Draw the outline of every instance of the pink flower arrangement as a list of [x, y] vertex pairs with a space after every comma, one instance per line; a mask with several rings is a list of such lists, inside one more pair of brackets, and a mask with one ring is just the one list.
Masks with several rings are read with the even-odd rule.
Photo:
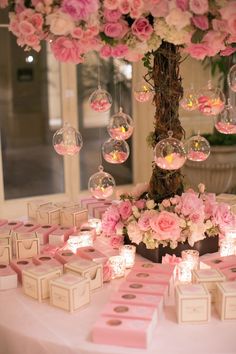
[[119, 204], [113, 205], [104, 213], [102, 222], [103, 228], [103, 233], [107, 236], [111, 237], [111, 243], [117, 244], [114, 234], [118, 229], [120, 235], [123, 228], [123, 233], [128, 235], [129, 239], [134, 243], [138, 244], [143, 241], [148, 249], [152, 249], [157, 248], [160, 244], [165, 245], [169, 244], [173, 249], [177, 247], [178, 242], [183, 242], [188, 241], [189, 245], [193, 246], [195, 242], [199, 241], [207, 237], [213, 237], [219, 235], [224, 235], [227, 228], [235, 224], [236, 218], [234, 214], [230, 211], [230, 207], [226, 204], [217, 202], [214, 194], [205, 192], [205, 186], [200, 184], [198, 193], [190, 189], [180, 196], [175, 196], [169, 199], [165, 199], [161, 203], [157, 204], [152, 200], [148, 199], [144, 201], [143, 199], [137, 200], [131, 195], [123, 195]]
[[9, 16], [10, 20], [9, 29], [17, 38], [17, 43], [27, 50], [32, 48], [38, 52], [41, 48], [41, 43], [44, 39], [49, 42], [55, 56], [59, 61], [77, 63], [82, 62], [86, 53], [93, 50], [98, 51], [102, 58], [114, 57], [121, 58], [131, 61], [138, 61], [148, 52], [158, 49], [163, 40], [180, 46], [194, 58], [201, 60], [219, 54], [225, 56], [232, 54], [235, 49], [232, 44], [236, 42], [236, 0], [222, 1], [200, 0], [63, 0], [59, 1], [51, 0], [34, 0], [27, 2], [20, 0], [0, 0], [0, 9], [9, 6]]

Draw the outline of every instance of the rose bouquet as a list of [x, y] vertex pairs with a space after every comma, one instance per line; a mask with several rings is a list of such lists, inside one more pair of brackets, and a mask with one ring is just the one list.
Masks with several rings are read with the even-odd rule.
[[193, 57], [201, 60], [207, 57], [211, 57], [217, 54], [224, 55], [229, 55], [236, 50], [232, 45], [236, 40], [236, 4], [234, 0], [229, 1], [225, 0], [26, 0], [0, 0], [0, 8], [9, 7], [9, 14], [10, 20], [9, 29], [17, 38], [17, 44], [27, 49], [40, 50], [42, 41], [46, 40], [50, 45], [55, 57], [60, 61], [78, 63], [82, 62], [86, 53], [92, 50], [98, 51], [103, 58], [113, 57], [124, 58], [130, 61], [136, 61], [142, 58], [146, 53], [156, 51], [163, 41], [180, 46]]
[[117, 204], [110, 206], [103, 216], [102, 225], [103, 233], [107, 236], [112, 236], [115, 234], [127, 234], [132, 243], [139, 244], [144, 243], [147, 249], [153, 249], [157, 248], [161, 245], [165, 246], [169, 245], [173, 250], [177, 247], [179, 242], [183, 243], [187, 241], [192, 248], [195, 242], [202, 240], [208, 237], [223, 236], [227, 228], [235, 224], [235, 216], [230, 210], [229, 204], [215, 202], [217, 201], [214, 193], [205, 193], [205, 189], [204, 185], [200, 184], [198, 193], [190, 189], [185, 192], [180, 196], [177, 195], [169, 199], [164, 199], [161, 203], [157, 204], [152, 200], [143, 198], [137, 200], [132, 194], [121, 195], [122, 200]]

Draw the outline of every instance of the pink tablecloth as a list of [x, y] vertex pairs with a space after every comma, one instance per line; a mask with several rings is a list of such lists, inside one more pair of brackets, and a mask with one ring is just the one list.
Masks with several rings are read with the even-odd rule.
[[93, 293], [91, 303], [86, 309], [70, 314], [59, 309], [51, 307], [48, 303], [44, 303], [40, 304], [36, 301], [28, 297], [24, 296], [20, 288], [10, 291], [0, 292], [0, 354], [128, 354], [192, 354], [196, 353], [201, 354], [236, 354], [236, 321], [230, 322], [221, 322], [213, 310], [211, 322], [206, 325], [178, 325], [176, 321], [175, 312], [173, 307], [166, 308], [164, 317], [157, 326], [154, 338], [149, 348], [146, 350], [92, 344], [90, 337], [90, 331], [94, 322], [98, 317], [102, 307], [106, 304], [112, 294], [119, 286], [123, 279], [119, 280], [113, 280], [110, 284], [106, 284], [102, 290]]

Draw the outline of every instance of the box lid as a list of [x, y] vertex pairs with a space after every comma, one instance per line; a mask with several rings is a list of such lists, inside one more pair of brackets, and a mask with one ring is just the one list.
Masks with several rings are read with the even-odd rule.
[[74, 275], [70, 273], [68, 273], [51, 281], [51, 283], [55, 284], [56, 285], [64, 285], [71, 287], [69, 286], [74, 286], [78, 284], [79, 283], [87, 283], [88, 281], [87, 279], [83, 278], [84, 277], [78, 275]]
[[72, 206], [74, 207], [63, 208], [65, 209], [61, 210], [61, 213], [66, 214], [78, 214], [87, 213], [88, 211], [87, 209], [78, 207], [79, 206]]
[[225, 277], [221, 271], [217, 269], [200, 269], [198, 270], [193, 270], [193, 275], [197, 281], [203, 282], [220, 281], [224, 281], [225, 279]]
[[45, 264], [41, 265], [35, 266], [31, 268], [27, 268], [26, 270], [23, 270], [23, 274], [29, 274], [33, 276], [43, 276], [49, 273], [54, 272], [60, 269], [59, 265], [58, 268], [49, 264]]
[[65, 266], [67, 268], [71, 268], [69, 269], [76, 270], [82, 272], [87, 270], [91, 270], [100, 266], [101, 265], [99, 265], [93, 261], [81, 258], [79, 258], [75, 260], [67, 263]]
[[236, 281], [225, 281], [227, 282], [223, 282], [217, 283], [218, 288], [220, 288], [222, 292], [226, 295], [232, 295], [236, 296]]
[[179, 284], [177, 285], [176, 286], [176, 291], [178, 292], [180, 296], [188, 297], [203, 296], [209, 295], [209, 293], [207, 289], [204, 284]]

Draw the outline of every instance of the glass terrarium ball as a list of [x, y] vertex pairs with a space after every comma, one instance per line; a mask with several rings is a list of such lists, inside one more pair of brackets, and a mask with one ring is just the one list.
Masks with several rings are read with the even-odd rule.
[[211, 82], [209, 82], [207, 87], [201, 90], [198, 95], [198, 108], [201, 113], [207, 116], [214, 116], [218, 114], [224, 109], [225, 103], [225, 97], [222, 91], [218, 88], [212, 87]]
[[199, 134], [197, 135], [192, 137], [186, 142], [185, 147], [186, 148], [187, 158], [192, 161], [198, 161], [196, 162], [204, 161], [209, 157], [210, 153], [210, 145], [208, 141], [203, 137]]
[[180, 105], [184, 110], [189, 111], [193, 111], [197, 109], [198, 107], [198, 96], [196, 90], [195, 92], [193, 88], [190, 88], [184, 92], [184, 96], [180, 102]]
[[56, 152], [60, 155], [72, 155], [70, 156], [77, 154], [81, 149], [83, 145], [83, 142], [81, 134], [74, 128], [67, 123], [65, 123], [65, 124], [61, 129], [57, 130], [53, 136], [53, 146]]
[[228, 104], [226, 105], [224, 110], [216, 117], [215, 126], [215, 127], [220, 133], [227, 134], [236, 134], [236, 107], [234, 107], [230, 104], [230, 100], [228, 100]]
[[119, 112], [113, 115], [109, 120], [109, 122], [107, 128], [108, 132], [111, 137], [111, 138], [119, 140], [125, 140], [129, 138], [132, 135], [134, 127], [132, 118], [127, 114], [123, 112], [122, 108], [120, 108]]
[[88, 187], [93, 197], [97, 199], [105, 199], [109, 197], [113, 194], [114, 188], [116, 184], [114, 179], [109, 173], [105, 172], [103, 166], [99, 166], [99, 172], [98, 172], [94, 174], [89, 178]]
[[104, 143], [102, 147], [102, 154], [104, 159], [108, 162], [114, 164], [119, 164], [123, 163], [128, 159], [130, 152], [129, 146], [125, 140], [118, 140], [110, 138], [110, 139], [105, 142]]
[[147, 83], [144, 81], [142, 81], [138, 83], [134, 90], [134, 96], [137, 101], [141, 103], [144, 103], [149, 101], [153, 99], [154, 93], [151, 86]]
[[154, 151], [154, 158], [156, 165], [162, 169], [169, 170], [176, 170], [182, 167], [184, 164], [186, 160], [186, 154], [183, 143], [177, 139], [176, 139], [172, 137], [173, 133], [171, 130], [169, 133], [168, 131], [168, 138], [162, 140], [156, 144]]
[[230, 88], [233, 92], [236, 92], [236, 64], [234, 65], [230, 68], [227, 78], [228, 80], [228, 84]]
[[103, 90], [100, 86], [90, 95], [89, 100], [89, 104], [92, 110], [96, 111], [97, 112], [104, 112], [109, 111], [112, 105], [112, 98], [110, 94], [110, 93], [105, 90]]

